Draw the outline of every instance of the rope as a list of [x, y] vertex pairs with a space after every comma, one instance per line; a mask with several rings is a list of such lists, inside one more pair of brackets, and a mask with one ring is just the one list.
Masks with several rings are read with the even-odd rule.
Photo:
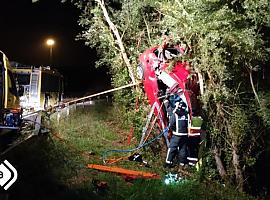
[[143, 144], [146, 142], [149, 137], [152, 130], [157, 119], [160, 114], [160, 112], [164, 103], [164, 101], [163, 101], [158, 111], [158, 112], [153, 121], [151, 124], [151, 126], [148, 134], [145, 138], [143, 142]]
[[83, 97], [63, 103], [66, 105], [69, 105], [73, 103], [77, 103], [79, 101], [86, 100], [84, 99], [89, 99], [96, 96], [100, 96], [100, 95], [112, 92], [126, 88], [134, 86], [141, 84], [141, 82], [136, 82], [138, 83], [130, 84], [116, 88], [115, 88], [105, 91], [98, 93]]
[[167, 132], [168, 132], [168, 128], [165, 128], [160, 134], [148, 142], [138, 146], [138, 147], [132, 149], [120, 150], [108, 150], [104, 152], [102, 157], [104, 165], [105, 163], [106, 165], [106, 155], [109, 153], [107, 152], [112, 152], [125, 153], [132, 152], [140, 149], [146, 146], [151, 144], [152, 143], [156, 140], [160, 138], [161, 136]]
[[[163, 100], [161, 105], [158, 110], [158, 112], [151, 124], [151, 126], [148, 132], [148, 135], [144, 138], [145, 139], [141, 138], [141, 141], [137, 148], [132, 149], [128, 150], [119, 150], [121, 152], [130, 152], [138, 150], [143, 147], [153, 142], [160, 137], [166, 132], [168, 132], [168, 130], [164, 129], [164, 131], [159, 135], [149, 142], [147, 143], [145, 143], [148, 139], [156, 121], [157, 120], [165, 100]], [[115, 159], [109, 159], [108, 158], [107, 163], [112, 164], [117, 162], [128, 158], [130, 156], [124, 156], [126, 157], [122, 157]], [[118, 152], [118, 150], [110, 150], [109, 150], [104, 153], [106, 154], [108, 152], [112, 151], [114, 152]], [[106, 163], [106, 162], [103, 155], [103, 162]], [[145, 127], [142, 129], [146, 129], [145, 133], [147, 130], [147, 128]], [[149, 121], [152, 117], [153, 113], [152, 113], [150, 118]], [[150, 112], [154, 112], [155, 107], [154, 109]], [[144, 134], [141, 136], [144, 137]], [[148, 123], [149, 122], [145, 123], [148, 124]], [[148, 126], [147, 124], [146, 126]]]

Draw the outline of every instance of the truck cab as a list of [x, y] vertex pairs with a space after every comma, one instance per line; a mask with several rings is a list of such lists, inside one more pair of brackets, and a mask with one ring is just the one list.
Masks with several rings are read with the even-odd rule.
[[19, 129], [21, 122], [21, 113], [22, 113], [20, 105], [18, 93], [15, 80], [13, 74], [13, 69], [8, 59], [5, 54], [1, 51], [0, 52], [0, 134], [5, 129]]

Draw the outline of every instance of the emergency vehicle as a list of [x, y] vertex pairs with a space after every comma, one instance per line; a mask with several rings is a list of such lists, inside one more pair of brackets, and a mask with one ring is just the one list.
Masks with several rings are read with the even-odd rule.
[[20, 105], [18, 93], [15, 80], [14, 78], [13, 69], [8, 59], [5, 54], [1, 51], [0, 52], [0, 132], [6, 132], [3, 130], [18, 129], [19, 129], [21, 122], [21, 117], [22, 111]]
[[31, 66], [17, 65], [14, 71], [18, 85], [23, 88], [22, 90], [22, 94], [20, 97], [20, 104], [24, 111], [24, 113], [42, 110], [46, 110], [60, 103], [62, 99], [63, 91], [63, 76], [56, 70], [52, 69], [49, 67], [35, 67]]

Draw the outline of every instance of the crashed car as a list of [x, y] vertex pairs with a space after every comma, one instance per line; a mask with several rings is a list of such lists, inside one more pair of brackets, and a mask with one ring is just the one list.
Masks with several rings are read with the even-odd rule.
[[[160, 128], [162, 131], [168, 124], [168, 114], [166, 110], [163, 105], [163, 101], [168, 94], [181, 90], [185, 98], [190, 111], [192, 111], [199, 106], [198, 105], [197, 97], [199, 94], [199, 87], [196, 74], [195, 73], [191, 73], [189, 63], [185, 61], [182, 61], [182, 59], [186, 53], [185, 49], [180, 46], [171, 46], [163, 45], [150, 48], [143, 52], [139, 57], [139, 64], [137, 69], [138, 75], [143, 81], [144, 89], [149, 102], [152, 108], [152, 113], [159, 117], [157, 121]], [[167, 145], [170, 144], [166, 136], [166, 141]], [[190, 120], [192, 116], [192, 112], [190, 112]]]

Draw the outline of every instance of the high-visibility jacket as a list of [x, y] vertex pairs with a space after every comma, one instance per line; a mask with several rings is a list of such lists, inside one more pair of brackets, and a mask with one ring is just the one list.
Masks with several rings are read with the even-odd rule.
[[201, 128], [203, 121], [202, 117], [198, 116], [193, 116], [191, 120], [191, 122], [188, 128], [188, 136], [200, 136], [202, 130]]
[[188, 135], [188, 108], [185, 102], [181, 99], [179, 100], [181, 101], [176, 102], [176, 104], [169, 121], [170, 127], [170, 128], [173, 132], [174, 136], [175, 135], [181, 136]]

